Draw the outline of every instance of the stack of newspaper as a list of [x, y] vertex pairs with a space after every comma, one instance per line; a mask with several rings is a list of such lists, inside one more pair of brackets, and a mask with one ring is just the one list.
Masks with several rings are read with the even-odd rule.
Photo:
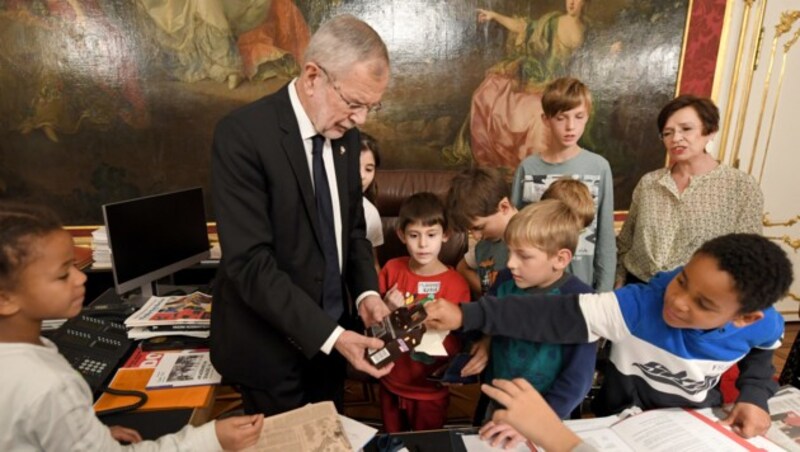
[[111, 268], [111, 251], [109, 246], [108, 235], [105, 227], [103, 226], [93, 231], [92, 234], [91, 244], [92, 252], [92, 268]]
[[129, 328], [127, 336], [131, 339], [138, 340], [161, 336], [188, 336], [200, 338], [209, 338], [209, 333], [212, 296], [201, 292], [195, 292], [188, 295], [161, 297], [153, 296], [138, 310], [125, 320], [125, 325]]
[[263, 424], [261, 435], [257, 443], [241, 452], [262, 452], [307, 451], [343, 452], [362, 451], [378, 430], [349, 418], [338, 414], [333, 402], [328, 401], [305, 405], [300, 408], [265, 418]]

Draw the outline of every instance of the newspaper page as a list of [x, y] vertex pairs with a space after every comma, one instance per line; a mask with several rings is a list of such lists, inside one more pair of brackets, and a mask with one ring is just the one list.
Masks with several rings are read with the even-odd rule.
[[768, 402], [772, 423], [770, 428], [765, 436], [772, 441], [787, 450], [795, 452], [800, 452], [800, 390], [791, 386], [783, 386]]
[[360, 451], [370, 442], [377, 432], [377, 429], [342, 415], [338, 415], [346, 435], [352, 448]]
[[321, 402], [312, 404], [284, 413], [266, 418], [264, 422], [262, 432], [257, 444], [243, 450], [247, 452], [321, 451], [330, 452], [352, 452], [353, 449], [345, 433], [333, 402]]
[[628, 416], [624, 415], [578, 421], [569, 421], [565, 422], [577, 435], [587, 443], [602, 451], [627, 452], [633, 451], [666, 452], [683, 451], [710, 452], [714, 451], [725, 452], [740, 450], [777, 451], [781, 449], [763, 437], [744, 439], [718, 423], [719, 419], [710, 408], [692, 410], [677, 408], [666, 408], [642, 412]]
[[148, 389], [169, 388], [220, 384], [221, 376], [214, 368], [210, 360], [210, 355], [208, 351], [189, 350], [179, 353], [171, 353], [163, 355], [158, 362], [151, 378], [145, 387]]
[[195, 292], [188, 295], [161, 297], [153, 296], [138, 310], [126, 319], [124, 323], [128, 327], [138, 327], [181, 324], [193, 324], [210, 325], [210, 320], [212, 297], [201, 292]]

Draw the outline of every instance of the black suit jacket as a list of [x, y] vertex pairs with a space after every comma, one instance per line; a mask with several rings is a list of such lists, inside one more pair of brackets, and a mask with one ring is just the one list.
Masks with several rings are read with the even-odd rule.
[[[215, 130], [212, 159], [212, 182], [214, 206], [223, 256], [215, 283], [211, 323], [211, 358], [216, 369], [229, 380], [254, 388], [270, 388], [288, 379], [297, 378], [298, 365], [314, 356], [336, 327], [336, 323], [323, 311], [321, 294], [325, 266], [311, 175], [299, 128], [290, 101], [287, 85], [275, 93], [234, 111], [219, 122]], [[377, 277], [374, 270], [371, 244], [366, 240], [359, 165], [360, 151], [358, 130], [350, 130], [341, 138], [332, 142], [342, 221], [343, 279], [353, 298], [368, 290], [378, 290]]]

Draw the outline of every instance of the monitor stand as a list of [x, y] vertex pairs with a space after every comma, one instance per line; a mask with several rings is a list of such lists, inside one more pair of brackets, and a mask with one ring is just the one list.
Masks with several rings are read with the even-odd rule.
[[158, 284], [154, 281], [141, 286], [136, 290], [130, 292], [121, 297], [125, 300], [124, 301], [139, 308], [143, 306], [152, 296], [164, 296], [187, 295], [198, 290], [199, 287], [195, 285], [180, 285]]
[[122, 299], [127, 303], [131, 304], [137, 308], [141, 308], [153, 295], [152, 281], [144, 284], [137, 289], [121, 295]]

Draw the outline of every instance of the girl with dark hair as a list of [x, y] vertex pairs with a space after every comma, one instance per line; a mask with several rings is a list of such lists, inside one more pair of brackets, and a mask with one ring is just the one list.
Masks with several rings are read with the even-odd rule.
[[380, 273], [380, 267], [378, 263], [376, 248], [384, 244], [384, 240], [381, 218], [377, 208], [375, 205], [377, 197], [377, 185], [375, 179], [376, 170], [380, 165], [380, 154], [378, 145], [375, 139], [371, 136], [361, 131], [361, 142], [360, 169], [363, 195], [363, 206], [366, 223], [366, 231], [367, 239], [372, 243], [376, 272]]

